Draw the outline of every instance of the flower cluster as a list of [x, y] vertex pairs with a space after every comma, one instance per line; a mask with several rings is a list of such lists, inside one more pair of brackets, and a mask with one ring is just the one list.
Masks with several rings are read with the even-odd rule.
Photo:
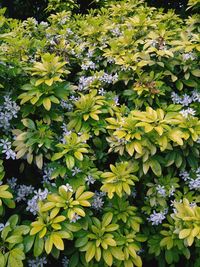
[[192, 92], [191, 96], [187, 94], [184, 94], [181, 96], [180, 97], [177, 93], [173, 92], [172, 91], [171, 98], [174, 104], [180, 104], [184, 106], [189, 106], [191, 103], [196, 102], [200, 102], [200, 93], [196, 90]]
[[44, 267], [47, 263], [47, 259], [46, 257], [42, 257], [38, 258], [38, 256], [36, 259], [28, 260], [28, 266], [31, 267]]
[[3, 150], [1, 151], [4, 155], [5, 153], [6, 159], [11, 159], [15, 160], [16, 156], [15, 150], [14, 152], [11, 147], [12, 145], [10, 141], [6, 138], [7, 139], [0, 139], [0, 148]]
[[36, 215], [38, 211], [38, 202], [46, 199], [46, 198], [48, 194], [48, 190], [46, 187], [44, 190], [38, 189], [38, 191], [35, 190], [33, 191], [34, 195], [32, 198], [27, 201], [27, 206], [26, 210], [31, 212], [34, 215]]
[[17, 118], [17, 115], [20, 109], [20, 108], [16, 103], [14, 100], [13, 102], [11, 98], [9, 95], [5, 95], [4, 97], [4, 101], [2, 105], [0, 105], [0, 129], [1, 127], [4, 132], [7, 132], [11, 130], [11, 122], [13, 118]]
[[27, 186], [29, 185], [19, 185], [15, 188], [16, 192], [15, 190], [16, 194], [16, 198], [15, 198], [17, 202], [24, 201], [26, 201], [28, 196], [31, 196], [29, 195], [33, 194], [34, 190], [34, 187], [31, 185]]
[[191, 174], [186, 171], [184, 171], [180, 172], [180, 176], [188, 185], [190, 190], [200, 190], [200, 168], [195, 169], [197, 170], [191, 172]]
[[36, 267], [44, 267], [50, 265], [67, 267], [104, 266], [138, 266], [147, 265], [178, 266], [186, 258], [188, 267], [196, 267], [199, 258], [200, 170], [199, 164], [200, 132], [199, 49], [198, 39], [199, 27], [195, 11], [187, 18], [182, 19], [171, 10], [167, 12], [147, 6], [143, 0], [126, 0], [98, 1], [102, 8], [88, 11], [86, 15], [74, 14], [70, 6], [74, 6], [73, 1], [48, 0], [48, 12], [53, 11], [46, 21], [39, 22], [33, 18], [21, 21], [11, 19], [4, 16], [5, 9], [0, 10], [0, 98], [0, 203], [0, 265], [15, 267], [29, 266]]
[[153, 224], [151, 225], [157, 225], [161, 224], [166, 217], [166, 215], [167, 211], [160, 212], [156, 212], [155, 209], [153, 212], [147, 220]]

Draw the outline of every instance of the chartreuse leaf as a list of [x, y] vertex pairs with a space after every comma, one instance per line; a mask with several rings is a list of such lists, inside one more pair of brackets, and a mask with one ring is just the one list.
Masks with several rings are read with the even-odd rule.
[[95, 255], [95, 244], [93, 242], [89, 242], [88, 245], [88, 250], [86, 251], [86, 255], [85, 256], [86, 262], [90, 262], [91, 260]]
[[70, 155], [66, 155], [65, 157], [65, 161], [68, 168], [68, 169], [72, 169], [74, 167], [75, 163], [74, 157]]
[[52, 238], [52, 241], [56, 248], [60, 250], [64, 250], [64, 243], [62, 239], [59, 234], [57, 234], [56, 232], [51, 234]]
[[53, 247], [53, 242], [52, 235], [49, 235], [46, 240], [45, 243], [45, 250], [47, 254], [51, 254], [50, 253]]
[[112, 266], [113, 262], [113, 257], [110, 251], [109, 252], [109, 248], [108, 250], [103, 250], [103, 258], [106, 263], [108, 266]]

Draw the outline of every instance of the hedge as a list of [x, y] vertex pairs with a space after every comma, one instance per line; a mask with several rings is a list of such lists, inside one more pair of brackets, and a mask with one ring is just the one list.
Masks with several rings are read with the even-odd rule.
[[[4, 17], [5, 9], [0, 10], [0, 174], [0, 267], [16, 267], [27, 266], [38, 267], [49, 266], [136, 267], [145, 266], [173, 267], [182, 265], [194, 267], [200, 266], [200, 170], [199, 159], [200, 137], [200, 91], [199, 82], [200, 72], [198, 67], [200, 50], [199, 37], [199, 15], [195, 14], [183, 20], [171, 10], [166, 13], [153, 7], [149, 7], [141, 0], [123, 0], [121, 1], [108, 1], [100, 8], [83, 15], [65, 11], [50, 15], [47, 21], [38, 23], [33, 17], [23, 21]], [[199, 1], [192, 1], [188, 4], [195, 9], [199, 7]]]

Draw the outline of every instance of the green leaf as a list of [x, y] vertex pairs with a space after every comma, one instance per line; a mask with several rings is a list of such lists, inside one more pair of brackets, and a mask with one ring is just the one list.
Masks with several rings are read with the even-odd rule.
[[75, 242], [75, 247], [81, 247], [87, 244], [88, 240], [88, 237], [86, 236], [84, 237], [78, 238]]
[[79, 258], [79, 254], [77, 253], [73, 254], [70, 258], [69, 265], [69, 267], [74, 267], [78, 266], [79, 262], [80, 262]]
[[6, 242], [14, 244], [21, 243], [23, 240], [22, 236], [17, 235], [13, 235], [9, 237], [6, 239]]
[[40, 239], [38, 235], [37, 235], [35, 239], [33, 253], [35, 257], [37, 257], [41, 255], [43, 251], [44, 246], [44, 242], [43, 238]]
[[23, 238], [25, 239], [23, 241], [24, 245], [24, 252], [26, 253], [30, 251], [34, 243], [35, 236], [31, 236], [29, 235]]
[[15, 214], [11, 216], [8, 221], [9, 222], [11, 227], [14, 228], [17, 224], [19, 220], [19, 216]]
[[6, 263], [4, 255], [0, 252], [0, 266], [3, 267], [4, 267]]
[[16, 248], [16, 249], [11, 250], [8, 257], [8, 263], [7, 267], [23, 267], [22, 259], [23, 261], [25, 258], [25, 256], [22, 250]]
[[166, 261], [168, 264], [172, 264], [173, 260], [173, 252], [170, 250], [166, 250], [165, 253], [165, 257]]
[[176, 84], [177, 89], [181, 91], [183, 88], [183, 83], [179, 80], [177, 80], [175, 84]]
[[149, 164], [152, 170], [156, 176], [161, 176], [162, 172], [161, 166], [159, 162], [156, 160], [153, 159], [149, 161]]

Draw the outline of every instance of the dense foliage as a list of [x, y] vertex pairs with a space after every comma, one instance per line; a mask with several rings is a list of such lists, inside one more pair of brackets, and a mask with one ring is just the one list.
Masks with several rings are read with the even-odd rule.
[[[160, 10], [148, 7], [142, 0], [124, 0], [120, 1], [109, 1], [99, 10], [92, 10], [86, 15], [72, 15], [70, 11], [64, 11], [51, 15], [46, 22], [39, 23], [33, 18], [22, 21], [6, 18], [2, 8], [0, 15], [0, 175], [1, 182], [0, 189], [0, 267], [43, 266], [85, 266], [101, 267], [112, 266], [116, 267], [151, 266], [176, 266], [183, 262], [185, 266], [200, 267], [200, 170], [199, 159], [200, 137], [200, 99], [199, 82], [200, 72], [198, 68], [200, 51], [199, 36], [199, 15], [195, 14], [184, 20], [180, 18], [171, 11], [164, 13]], [[189, 8], [198, 8], [199, 1], [191, 0]]]
[[[92, 9], [97, 9], [101, 6], [103, 6], [111, 0], [1, 0], [0, 6], [8, 8], [6, 13], [9, 17], [21, 19], [25, 19], [29, 17], [35, 17], [38, 21], [46, 19], [51, 12], [57, 12], [65, 10], [72, 10], [77, 13], [87, 13], [89, 9], [94, 8]], [[153, 6], [159, 8], [163, 8], [165, 11], [169, 9], [173, 9], [182, 16], [186, 16], [187, 12], [187, 6], [188, 0], [175, 0], [177, 1], [171, 0], [144, 0], [149, 4], [147, 5]], [[191, 10], [188, 12], [191, 13]]]

